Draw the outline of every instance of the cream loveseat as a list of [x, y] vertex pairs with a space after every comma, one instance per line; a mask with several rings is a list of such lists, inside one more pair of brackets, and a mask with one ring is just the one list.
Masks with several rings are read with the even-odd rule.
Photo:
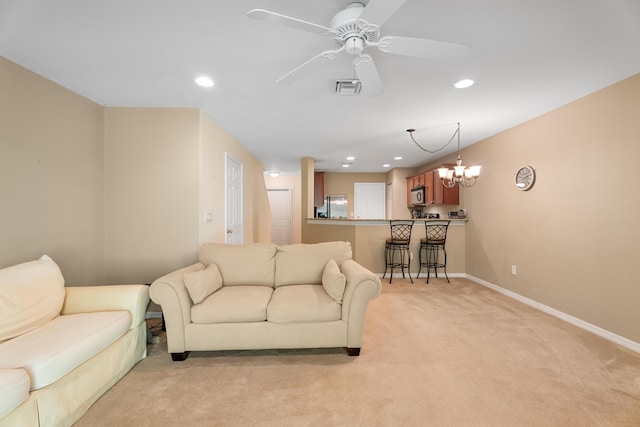
[[175, 361], [186, 359], [190, 351], [346, 347], [348, 355], [358, 356], [362, 345], [364, 322], [368, 301], [378, 296], [381, 290], [381, 282], [377, 276], [353, 260], [350, 242], [329, 242], [314, 244], [296, 244], [280, 246], [260, 243], [247, 245], [205, 244], [200, 247], [199, 262], [166, 275], [154, 281], [150, 289], [151, 299], [161, 306], [165, 320], [168, 350]]
[[145, 313], [149, 302], [148, 286], [136, 285], [65, 287], [61, 271], [51, 258], [44, 256], [37, 260], [0, 269], [0, 426], [22, 427], [69, 426], [79, 419], [94, 402], [130, 370], [135, 364], [146, 356], [146, 334]]

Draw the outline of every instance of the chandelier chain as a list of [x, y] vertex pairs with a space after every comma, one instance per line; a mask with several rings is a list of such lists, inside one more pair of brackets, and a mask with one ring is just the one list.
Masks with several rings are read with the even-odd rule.
[[459, 152], [460, 135], [459, 137], [460, 129], [460, 123], [457, 123], [457, 128], [447, 143], [440, 147], [434, 150], [430, 150], [421, 146], [414, 138], [413, 135], [414, 129], [408, 129], [407, 132], [409, 132], [411, 138], [415, 145], [422, 150], [431, 154], [437, 153], [447, 147], [457, 136], [458, 146], [458, 150]]

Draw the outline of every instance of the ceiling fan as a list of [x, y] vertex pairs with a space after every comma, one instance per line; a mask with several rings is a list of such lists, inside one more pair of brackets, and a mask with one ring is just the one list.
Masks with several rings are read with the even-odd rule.
[[377, 47], [381, 52], [422, 58], [444, 60], [456, 58], [468, 53], [468, 45], [408, 37], [392, 36], [380, 37], [380, 29], [389, 18], [404, 4], [407, 0], [369, 0], [366, 6], [359, 2], [350, 3], [333, 17], [328, 27], [264, 9], [253, 9], [246, 14], [250, 17], [287, 26], [297, 29], [322, 35], [332, 37], [338, 48], [324, 51], [314, 56], [278, 79], [276, 83], [283, 83], [302, 68], [320, 58], [333, 59], [343, 51], [353, 56], [354, 71], [363, 87], [363, 92], [370, 96], [382, 93], [382, 83], [372, 57], [362, 51], [370, 47]]

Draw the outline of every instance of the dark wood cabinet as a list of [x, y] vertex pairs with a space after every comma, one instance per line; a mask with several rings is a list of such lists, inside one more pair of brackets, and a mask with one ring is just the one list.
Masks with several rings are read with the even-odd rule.
[[[407, 178], [407, 206], [412, 208], [411, 197], [411, 189], [423, 186], [425, 187], [425, 202], [426, 206], [441, 205], [459, 205], [459, 187], [447, 188], [443, 186], [436, 169], [426, 172], [413, 176]], [[451, 165], [442, 165], [446, 167]]]

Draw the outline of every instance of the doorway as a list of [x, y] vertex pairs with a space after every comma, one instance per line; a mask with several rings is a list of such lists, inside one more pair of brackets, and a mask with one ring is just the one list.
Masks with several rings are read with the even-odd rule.
[[386, 183], [354, 183], [354, 218], [359, 219], [384, 219], [386, 214], [385, 203]]
[[226, 214], [225, 212], [226, 235], [225, 242], [231, 244], [243, 244], [243, 215], [242, 210], [243, 200], [242, 183], [243, 167], [242, 163], [225, 152], [225, 161], [226, 177], [225, 181], [226, 193]]
[[286, 245], [291, 244], [292, 240], [293, 199], [293, 188], [269, 188], [267, 190], [271, 211], [271, 236], [272, 243], [279, 245]]

